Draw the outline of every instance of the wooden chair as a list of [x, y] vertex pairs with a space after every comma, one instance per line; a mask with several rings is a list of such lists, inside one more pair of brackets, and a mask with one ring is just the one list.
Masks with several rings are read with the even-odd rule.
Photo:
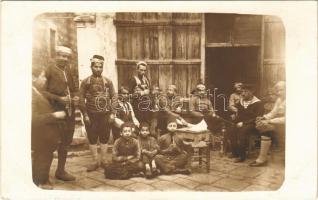
[[210, 131], [206, 131], [198, 133], [195, 133], [183, 131], [177, 131], [176, 134], [185, 141], [192, 141], [190, 142], [186, 142], [190, 145], [191, 151], [192, 152], [188, 152], [191, 156], [189, 159], [190, 165], [192, 169], [193, 165], [191, 165], [195, 162], [198, 162], [199, 166], [199, 168], [201, 168], [205, 165], [207, 173], [210, 171], [210, 160], [211, 152], [210, 154], [211, 148], [210, 142], [211, 138], [211, 134]]
[[210, 170], [210, 155], [211, 157], [210, 150], [210, 144], [207, 142], [202, 142], [204, 143], [192, 144], [193, 152], [193, 153], [191, 156], [190, 162], [191, 166], [193, 164], [191, 163], [198, 162], [199, 166], [199, 168], [203, 168], [204, 165], [208, 174]]

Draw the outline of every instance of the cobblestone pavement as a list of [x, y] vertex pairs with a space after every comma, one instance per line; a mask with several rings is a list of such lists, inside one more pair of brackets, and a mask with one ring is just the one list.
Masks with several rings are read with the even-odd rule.
[[243, 163], [234, 163], [232, 159], [220, 156], [217, 152], [212, 152], [211, 157], [211, 169], [208, 174], [203, 170], [193, 167], [191, 175], [183, 175], [179, 174], [173, 175], [162, 175], [150, 180], [144, 178], [138, 177], [127, 180], [112, 180], [104, 178], [104, 172], [101, 168], [93, 172], [86, 172], [86, 166], [93, 160], [87, 151], [79, 156], [75, 156], [68, 158], [66, 168], [70, 172], [78, 178], [73, 182], [65, 182], [54, 179], [54, 174], [56, 169], [57, 159], [55, 158], [52, 165], [50, 175], [50, 180], [53, 184], [55, 190], [76, 190], [99, 191], [213, 191], [257, 191], [276, 190], [280, 188], [284, 180], [284, 156], [282, 152], [272, 152], [269, 156], [269, 164], [265, 167], [252, 168], [247, 165], [254, 159], [256, 155]]

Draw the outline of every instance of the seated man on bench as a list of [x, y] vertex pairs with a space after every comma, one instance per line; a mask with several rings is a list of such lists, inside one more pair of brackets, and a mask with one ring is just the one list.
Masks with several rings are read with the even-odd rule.
[[251, 163], [249, 165], [253, 167], [263, 166], [267, 164], [267, 154], [271, 145], [271, 137], [273, 132], [278, 126], [282, 126], [284, 129], [285, 121], [285, 82], [281, 81], [275, 85], [275, 89], [278, 97], [272, 110], [268, 113], [256, 119], [256, 127], [261, 134], [261, 147], [259, 155], [257, 159]]

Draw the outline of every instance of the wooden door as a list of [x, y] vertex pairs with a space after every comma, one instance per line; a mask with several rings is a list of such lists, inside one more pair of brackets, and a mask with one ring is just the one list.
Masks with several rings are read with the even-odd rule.
[[263, 16], [263, 33], [262, 40], [261, 65], [260, 71], [261, 77], [260, 76], [261, 91], [264, 95], [276, 82], [281, 80], [285, 80], [285, 31], [284, 26], [281, 20], [274, 16]]
[[157, 85], [164, 91], [169, 84], [175, 84], [182, 95], [188, 95], [199, 81], [200, 77], [200, 61], [201, 14], [193, 13], [116, 13], [115, 23], [117, 32], [117, 59], [116, 64], [118, 72], [118, 86], [128, 85], [128, 81], [135, 73], [135, 64], [140, 60], [145, 60], [148, 64], [148, 75], [152, 85]]

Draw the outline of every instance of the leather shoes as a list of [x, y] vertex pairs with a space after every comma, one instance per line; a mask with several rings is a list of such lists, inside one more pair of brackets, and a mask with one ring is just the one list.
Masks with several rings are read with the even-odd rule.
[[65, 171], [59, 172], [60, 171], [56, 171], [55, 176], [57, 179], [64, 181], [75, 181], [76, 179], [74, 176]]
[[259, 162], [254, 161], [248, 165], [251, 167], [257, 167], [266, 166], [267, 165], [267, 161], [259, 163]]
[[152, 172], [150, 170], [146, 170], [145, 175], [145, 176], [147, 179], [151, 179], [153, 176]]

